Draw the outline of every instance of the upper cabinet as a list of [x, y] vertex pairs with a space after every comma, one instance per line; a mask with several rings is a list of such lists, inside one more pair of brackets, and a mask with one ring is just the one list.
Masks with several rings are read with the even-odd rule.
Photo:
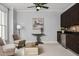
[[79, 3], [76, 4], [63, 13], [61, 15], [61, 27], [69, 27], [75, 25], [79, 25]]

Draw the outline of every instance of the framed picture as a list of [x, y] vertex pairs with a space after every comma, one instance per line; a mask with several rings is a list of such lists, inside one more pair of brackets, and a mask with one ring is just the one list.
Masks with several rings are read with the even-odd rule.
[[33, 18], [33, 33], [36, 34], [42, 34], [44, 29], [44, 18]]

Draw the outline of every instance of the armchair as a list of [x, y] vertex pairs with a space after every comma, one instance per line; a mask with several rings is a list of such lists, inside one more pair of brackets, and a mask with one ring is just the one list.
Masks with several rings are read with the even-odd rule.
[[3, 40], [0, 38], [0, 56], [6, 56], [15, 55], [15, 45], [13, 44], [4, 44]]

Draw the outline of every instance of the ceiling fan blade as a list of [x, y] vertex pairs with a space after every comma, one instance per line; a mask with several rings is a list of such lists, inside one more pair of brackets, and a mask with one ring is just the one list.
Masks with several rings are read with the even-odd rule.
[[43, 8], [48, 9], [50, 7], [44, 6], [40, 6]]
[[30, 7], [26, 7], [29, 8], [34, 8], [36, 6], [28, 6]]
[[41, 6], [46, 4], [48, 3], [32, 3], [36, 5], [34, 6]]
[[48, 3], [39, 3], [40, 5], [44, 5]]

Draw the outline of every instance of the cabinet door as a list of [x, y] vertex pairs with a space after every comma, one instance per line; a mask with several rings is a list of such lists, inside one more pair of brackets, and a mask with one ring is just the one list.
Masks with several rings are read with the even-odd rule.
[[67, 48], [68, 48], [79, 54], [79, 35], [71, 34], [67, 34], [67, 42], [66, 40], [67, 44]]
[[66, 34], [61, 34], [61, 42], [62, 46], [66, 48]]
[[57, 31], [57, 40], [60, 44], [61, 42], [61, 33], [58, 33]]

